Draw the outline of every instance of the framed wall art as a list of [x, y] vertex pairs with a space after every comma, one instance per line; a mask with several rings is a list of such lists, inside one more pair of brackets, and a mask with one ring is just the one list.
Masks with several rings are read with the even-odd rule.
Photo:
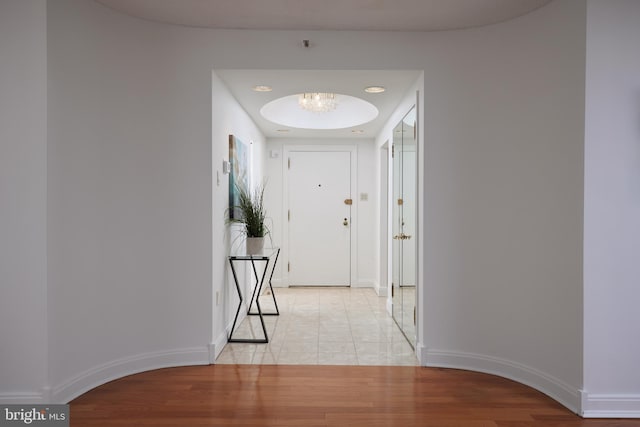
[[248, 189], [249, 179], [249, 147], [239, 139], [233, 135], [229, 135], [229, 155], [230, 165], [229, 188], [229, 219], [238, 218], [237, 207], [239, 203], [238, 187]]

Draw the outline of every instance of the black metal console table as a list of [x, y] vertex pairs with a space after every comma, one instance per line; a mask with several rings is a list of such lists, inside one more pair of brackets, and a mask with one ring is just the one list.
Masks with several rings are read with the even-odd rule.
[[[261, 253], [255, 254], [236, 254], [228, 257], [231, 268], [236, 289], [240, 300], [238, 306], [231, 331], [227, 342], [246, 343], [268, 343], [269, 341], [265, 325], [263, 316], [275, 316], [280, 314], [272, 285], [272, 279], [280, 251], [280, 248], [265, 248]], [[250, 262], [252, 267], [254, 277], [256, 282], [247, 311], [247, 315], [255, 315], [259, 316], [265, 339], [233, 338], [238, 318], [244, 301], [234, 263], [239, 262]], [[264, 313], [259, 302], [259, 297], [262, 291], [267, 274], [269, 274], [268, 285], [270, 289], [275, 307], [275, 312]], [[259, 276], [256, 264], [264, 261], [264, 269], [260, 278]], [[250, 311], [255, 301], [257, 312]]]

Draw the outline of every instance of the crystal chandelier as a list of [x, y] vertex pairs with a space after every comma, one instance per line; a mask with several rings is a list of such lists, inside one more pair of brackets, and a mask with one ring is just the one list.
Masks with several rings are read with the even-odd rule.
[[313, 112], [328, 112], [334, 110], [337, 105], [337, 96], [333, 93], [319, 93], [316, 92], [312, 93], [303, 93], [299, 95], [298, 104], [305, 110]]

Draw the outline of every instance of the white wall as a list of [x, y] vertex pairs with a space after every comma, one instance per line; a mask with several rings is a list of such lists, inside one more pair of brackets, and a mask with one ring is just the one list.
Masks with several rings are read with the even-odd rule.
[[[377, 199], [375, 176], [376, 160], [373, 140], [368, 138], [346, 139], [321, 139], [269, 138], [266, 145], [266, 175], [268, 179], [268, 186], [265, 194], [269, 216], [273, 220], [272, 235], [274, 245], [283, 246], [283, 236], [284, 230], [283, 217], [283, 195], [285, 191], [283, 180], [283, 169], [286, 162], [284, 155], [284, 146], [292, 145], [355, 145], [357, 149], [357, 177], [356, 182], [357, 188], [353, 190], [352, 195], [356, 214], [353, 219], [356, 225], [354, 237], [357, 247], [356, 259], [354, 263], [357, 274], [353, 286], [374, 287], [376, 278], [374, 254], [375, 250], [375, 222]], [[274, 284], [279, 285], [283, 283], [283, 266], [287, 264], [283, 257], [278, 264], [274, 277]], [[360, 193], [368, 193], [368, 201], [360, 201]], [[278, 152], [278, 158], [270, 158], [270, 152]]]
[[586, 123], [585, 130], [584, 297], [584, 365], [585, 415], [596, 417], [640, 416], [640, 312], [637, 305], [640, 300], [640, 265], [637, 258], [640, 253], [640, 57], [637, 52], [640, 39], [640, 3], [632, 0], [603, 2], [589, 0], [587, 10]]
[[46, 264], [46, 90], [46, 2], [42, 0], [8, 0], [0, 2], [0, 266], [0, 355], [0, 402], [37, 402], [46, 397], [47, 372], [46, 367], [47, 349]]
[[[212, 189], [211, 70], [221, 68], [324, 69], [424, 69], [424, 234], [424, 288], [420, 343], [424, 363], [487, 370], [529, 382], [575, 409], [582, 380], [582, 191], [585, 3], [579, 1], [557, 0], [525, 17], [489, 27], [442, 33], [268, 31], [238, 31], [172, 27], [124, 17], [91, 1], [57, 0], [48, 3], [49, 80], [48, 179], [50, 368], [54, 399], [63, 400], [85, 388], [126, 372], [168, 364], [208, 362], [207, 346], [213, 336], [213, 279], [221, 277], [211, 245]], [[312, 39], [314, 49], [303, 49], [301, 39]]]
[[584, 58], [585, 6], [582, 2], [559, 0], [521, 18], [498, 25], [460, 32], [436, 34], [434, 39], [440, 41], [431, 53], [439, 59], [430, 61], [425, 67], [425, 258], [424, 327], [426, 363], [430, 365], [466, 367], [500, 373], [539, 388], [574, 410], [579, 411], [582, 364], [582, 229]]
[[161, 26], [125, 17], [90, 1], [54, 1], [48, 3], [48, 151], [49, 364], [53, 401], [64, 401], [103, 381], [132, 372], [164, 366], [208, 363], [212, 308], [211, 241], [211, 70], [202, 70], [202, 82], [192, 87], [189, 76], [178, 72], [179, 53], [167, 49], [166, 30]]
[[[212, 81], [212, 122], [213, 208], [213, 294], [214, 298], [212, 343], [215, 343], [215, 351], [216, 355], [223, 349], [234, 317], [238, 302], [237, 294], [227, 259], [233, 248], [239, 248], [244, 240], [239, 235], [237, 226], [230, 226], [226, 224], [229, 195], [229, 175], [223, 173], [222, 166], [224, 160], [229, 160], [229, 135], [233, 135], [249, 146], [253, 156], [253, 185], [261, 183], [265, 170], [264, 164], [265, 140], [264, 136], [231, 94], [226, 86], [214, 71]], [[240, 282], [247, 284], [244, 278], [246, 272], [240, 268], [237, 272], [240, 276]], [[243, 289], [246, 298], [248, 288]], [[217, 304], [216, 306], [216, 293], [218, 293]], [[219, 186], [216, 180], [220, 177]]]
[[[495, 372], [532, 384], [578, 411], [582, 381], [582, 186], [585, 4], [560, 0], [517, 20], [485, 28], [443, 33], [409, 33], [211, 31], [173, 28], [176, 43], [187, 47], [192, 67], [206, 67], [208, 62], [220, 68], [313, 69], [376, 69], [401, 64], [403, 69], [425, 69], [424, 127], [425, 155], [424, 242], [424, 284], [421, 353], [426, 364], [467, 367]], [[306, 51], [297, 45], [302, 38], [314, 39], [314, 49]]]

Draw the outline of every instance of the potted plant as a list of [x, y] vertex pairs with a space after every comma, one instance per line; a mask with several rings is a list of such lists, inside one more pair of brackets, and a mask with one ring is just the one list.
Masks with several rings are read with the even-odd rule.
[[238, 194], [238, 205], [234, 207], [234, 218], [230, 221], [244, 225], [244, 233], [246, 237], [246, 250], [247, 254], [255, 254], [261, 252], [264, 244], [264, 238], [268, 233], [268, 229], [265, 224], [266, 211], [264, 205], [264, 185], [259, 185], [252, 191], [243, 186], [237, 186]]

